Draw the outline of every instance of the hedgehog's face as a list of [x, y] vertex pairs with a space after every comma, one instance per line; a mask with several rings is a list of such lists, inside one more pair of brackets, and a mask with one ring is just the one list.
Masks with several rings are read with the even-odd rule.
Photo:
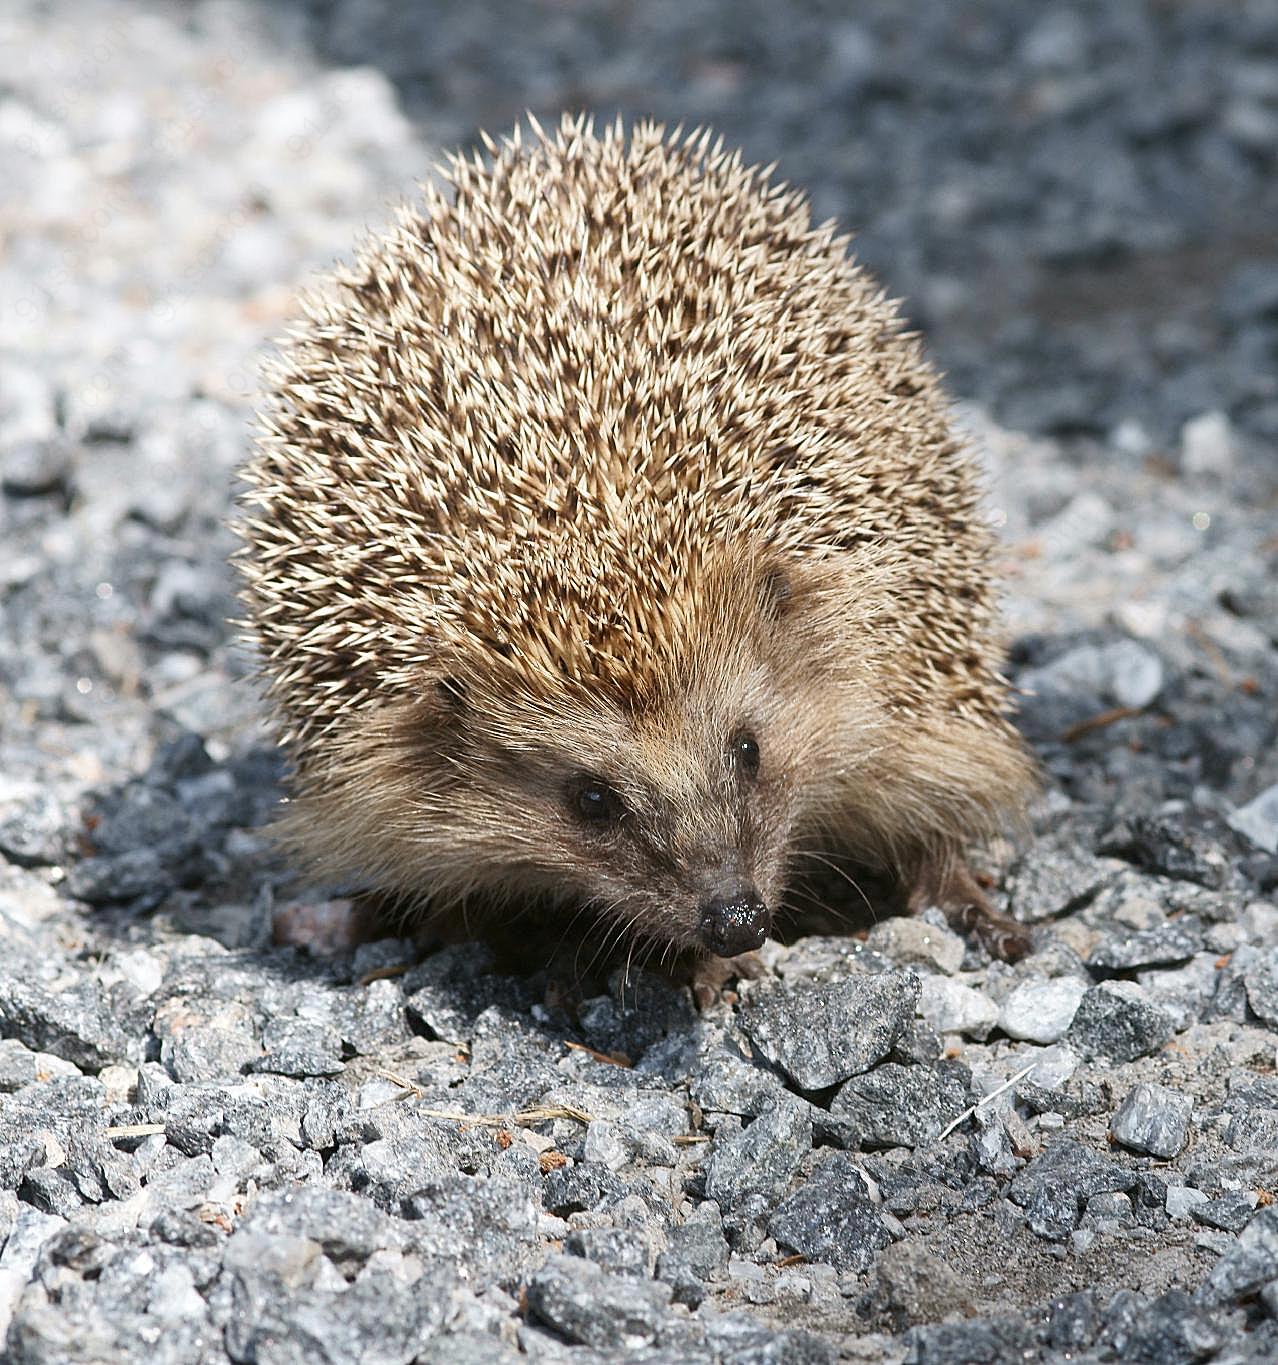
[[642, 938], [731, 956], [760, 947], [767, 935], [781, 890], [789, 817], [784, 780], [760, 717], [744, 709], [671, 725], [669, 716], [646, 718], [631, 726], [624, 741], [568, 771], [558, 792], [550, 794], [560, 807], [552, 816], [565, 863], [572, 864], [573, 878], [612, 923]]
[[[457, 834], [469, 844], [473, 861], [513, 887], [530, 886], [568, 904], [587, 906], [608, 931], [659, 946], [731, 956], [760, 947], [768, 933], [783, 887], [792, 815], [793, 746], [777, 731], [786, 713], [764, 663], [737, 659], [732, 669], [723, 669], [644, 707], [630, 707], [586, 689], [552, 704], [492, 696], [458, 723], [456, 772]], [[486, 848], [478, 831], [492, 832]]]

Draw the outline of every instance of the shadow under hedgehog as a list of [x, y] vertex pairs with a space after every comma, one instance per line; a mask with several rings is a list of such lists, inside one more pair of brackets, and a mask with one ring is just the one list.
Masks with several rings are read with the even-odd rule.
[[964, 848], [1018, 819], [1035, 787], [1034, 768], [1007, 717], [990, 555], [977, 478], [918, 342], [830, 225], [813, 226], [803, 197], [709, 140], [565, 119], [554, 134], [515, 135], [472, 160], [454, 159], [446, 180], [314, 291], [277, 361], [239, 528], [244, 592], [263, 674], [294, 764], [293, 794], [278, 828], [288, 850], [315, 876], [380, 893], [443, 937], [490, 932], [527, 904], [665, 956], [741, 955], [762, 945], [808, 868], [892, 883], [906, 906], [937, 904], [1002, 957], [1026, 951], [1025, 931], [993, 913], [966, 867]]

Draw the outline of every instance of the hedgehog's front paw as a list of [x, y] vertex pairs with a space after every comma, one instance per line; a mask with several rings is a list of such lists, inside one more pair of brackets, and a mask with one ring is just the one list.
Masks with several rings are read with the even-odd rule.
[[1033, 951], [1034, 945], [1028, 928], [1017, 921], [995, 911], [985, 893], [966, 863], [958, 861], [925, 867], [916, 878], [908, 898], [909, 913], [916, 914], [931, 904], [940, 907], [951, 927], [967, 937], [974, 938], [991, 956], [1009, 963], [1018, 961]]
[[942, 907], [951, 926], [965, 935], [975, 938], [992, 957], [1011, 963], [1018, 961], [1033, 951], [1034, 945], [1028, 929], [1016, 921], [993, 910], [983, 896], [980, 901]]
[[728, 958], [715, 956], [700, 957], [692, 963], [690, 985], [698, 1011], [705, 1011], [723, 996], [725, 988], [730, 982], [755, 979], [761, 976], [765, 969], [758, 952], [752, 951]]

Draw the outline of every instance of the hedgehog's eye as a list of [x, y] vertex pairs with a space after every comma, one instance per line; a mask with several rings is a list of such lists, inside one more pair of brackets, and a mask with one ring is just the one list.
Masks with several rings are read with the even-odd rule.
[[753, 733], [747, 730], [740, 730], [735, 733], [730, 742], [730, 750], [733, 761], [739, 771], [749, 778], [753, 779], [758, 776], [760, 765], [760, 752], [758, 743]]
[[572, 790], [572, 802], [575, 812], [583, 820], [595, 824], [614, 823], [624, 814], [624, 804], [619, 794], [603, 779], [591, 774], [575, 780]]

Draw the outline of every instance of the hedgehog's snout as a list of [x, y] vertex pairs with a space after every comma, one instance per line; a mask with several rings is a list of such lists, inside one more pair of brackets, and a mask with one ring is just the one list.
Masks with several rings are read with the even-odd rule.
[[760, 948], [766, 937], [772, 920], [766, 903], [752, 884], [747, 883], [731, 887], [709, 897], [701, 903], [698, 930], [702, 942], [714, 955], [731, 957]]

